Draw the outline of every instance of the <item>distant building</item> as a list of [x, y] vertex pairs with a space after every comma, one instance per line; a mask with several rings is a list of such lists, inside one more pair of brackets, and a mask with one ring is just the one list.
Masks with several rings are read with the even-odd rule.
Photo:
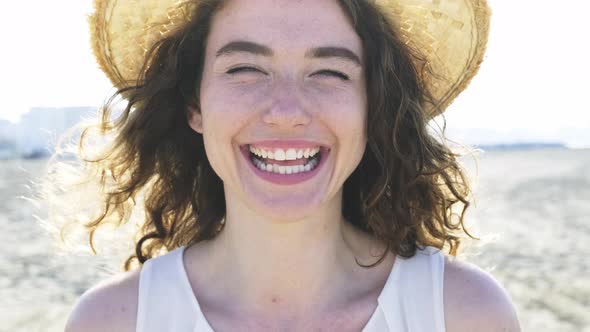
[[17, 157], [18, 157], [18, 151], [17, 147], [16, 142], [8, 140], [0, 140], [0, 160], [9, 159], [13, 159]]
[[97, 109], [93, 107], [81, 107], [47, 108], [37, 107], [32, 109], [21, 117], [19, 123], [13, 124], [4, 120], [0, 120], [0, 159], [8, 159], [16, 157], [33, 158], [37, 158], [49, 156], [53, 151], [59, 137], [69, 129], [82, 120], [82, 117], [92, 115]]
[[0, 120], [0, 160], [5, 159], [12, 159], [18, 157], [18, 153], [17, 138], [19, 135], [18, 126], [8, 121], [4, 120]]

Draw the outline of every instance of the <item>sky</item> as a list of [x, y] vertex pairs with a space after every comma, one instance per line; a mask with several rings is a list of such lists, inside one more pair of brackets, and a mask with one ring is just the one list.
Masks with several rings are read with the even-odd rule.
[[[489, 0], [493, 13], [488, 49], [479, 73], [465, 92], [461, 94], [445, 113], [449, 135], [453, 138], [473, 144], [500, 143], [514, 141], [562, 141], [573, 147], [590, 146], [590, 107], [586, 97], [590, 89], [590, 48], [585, 41], [590, 39], [590, 21], [586, 17], [590, 9], [590, 2], [577, 0], [550, 1], [546, 0]], [[0, 3], [0, 35], [3, 45], [0, 54], [0, 118], [15, 122], [32, 107], [98, 106], [113, 92], [110, 83], [96, 65], [90, 48], [86, 15], [92, 11], [91, 0], [26, 0]]]

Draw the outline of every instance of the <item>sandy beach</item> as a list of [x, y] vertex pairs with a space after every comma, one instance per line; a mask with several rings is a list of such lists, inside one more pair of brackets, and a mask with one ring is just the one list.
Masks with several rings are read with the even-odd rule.
[[[470, 246], [464, 258], [490, 272], [507, 290], [514, 302], [524, 331], [590, 332], [590, 233], [590, 150], [556, 150], [491, 151], [481, 154], [478, 173], [469, 158], [464, 161], [470, 174], [479, 176], [475, 182], [476, 202], [467, 215], [471, 232], [487, 240]], [[77, 298], [89, 287], [110, 274], [117, 264], [95, 257], [57, 255], [48, 236], [38, 224], [36, 216], [43, 217], [43, 213], [27, 197], [31, 196], [29, 181], [39, 174], [45, 161], [4, 161], [0, 162], [0, 278], [0, 318], [3, 322], [0, 331], [22, 332], [47, 331], [62, 331], [67, 317]]]

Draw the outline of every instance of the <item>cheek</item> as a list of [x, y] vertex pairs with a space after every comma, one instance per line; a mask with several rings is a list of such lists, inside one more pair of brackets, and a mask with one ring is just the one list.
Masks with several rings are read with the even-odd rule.
[[347, 94], [339, 98], [332, 98], [330, 104], [324, 104], [321, 116], [323, 122], [328, 124], [338, 141], [339, 148], [343, 153], [341, 157], [347, 159], [346, 163], [351, 167], [350, 172], [358, 165], [366, 149], [367, 137], [366, 125], [367, 111], [366, 99], [362, 95], [356, 94]]
[[347, 92], [349, 93], [332, 94], [328, 98], [316, 99], [321, 101], [317, 115], [324, 122], [334, 128], [338, 136], [347, 140], [358, 140], [362, 141], [366, 140], [366, 119], [367, 117], [366, 102], [362, 95]]
[[229, 88], [221, 84], [214, 84], [201, 91], [201, 106], [206, 115], [203, 121], [205, 127], [209, 127], [215, 130], [224, 132], [234, 128], [238, 128], [242, 126], [252, 112], [249, 112], [254, 104], [252, 93], [247, 93], [240, 89]]
[[233, 144], [236, 143], [236, 138], [242, 129], [251, 121], [252, 115], [250, 103], [246, 104], [244, 95], [235, 91], [229, 91], [225, 88], [209, 85], [209, 87], [201, 90], [201, 106], [203, 117], [203, 135], [205, 146], [207, 156], [211, 165], [218, 175], [223, 179], [224, 168], [232, 164], [231, 159], [235, 157]]

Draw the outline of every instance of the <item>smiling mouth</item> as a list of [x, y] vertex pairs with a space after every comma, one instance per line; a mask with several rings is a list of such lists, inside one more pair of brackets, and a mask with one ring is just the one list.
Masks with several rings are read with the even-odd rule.
[[320, 147], [317, 152], [312, 150], [313, 155], [307, 156], [302, 156], [300, 152], [296, 157], [291, 151], [291, 155], [286, 157], [282, 155], [283, 151], [281, 149], [280, 156], [275, 157], [268, 154], [265, 158], [266, 152], [263, 156], [259, 151], [254, 151], [250, 146], [246, 146], [249, 152], [249, 158], [253, 165], [259, 169], [266, 172], [286, 175], [310, 172], [314, 170], [320, 163], [325, 148]]

